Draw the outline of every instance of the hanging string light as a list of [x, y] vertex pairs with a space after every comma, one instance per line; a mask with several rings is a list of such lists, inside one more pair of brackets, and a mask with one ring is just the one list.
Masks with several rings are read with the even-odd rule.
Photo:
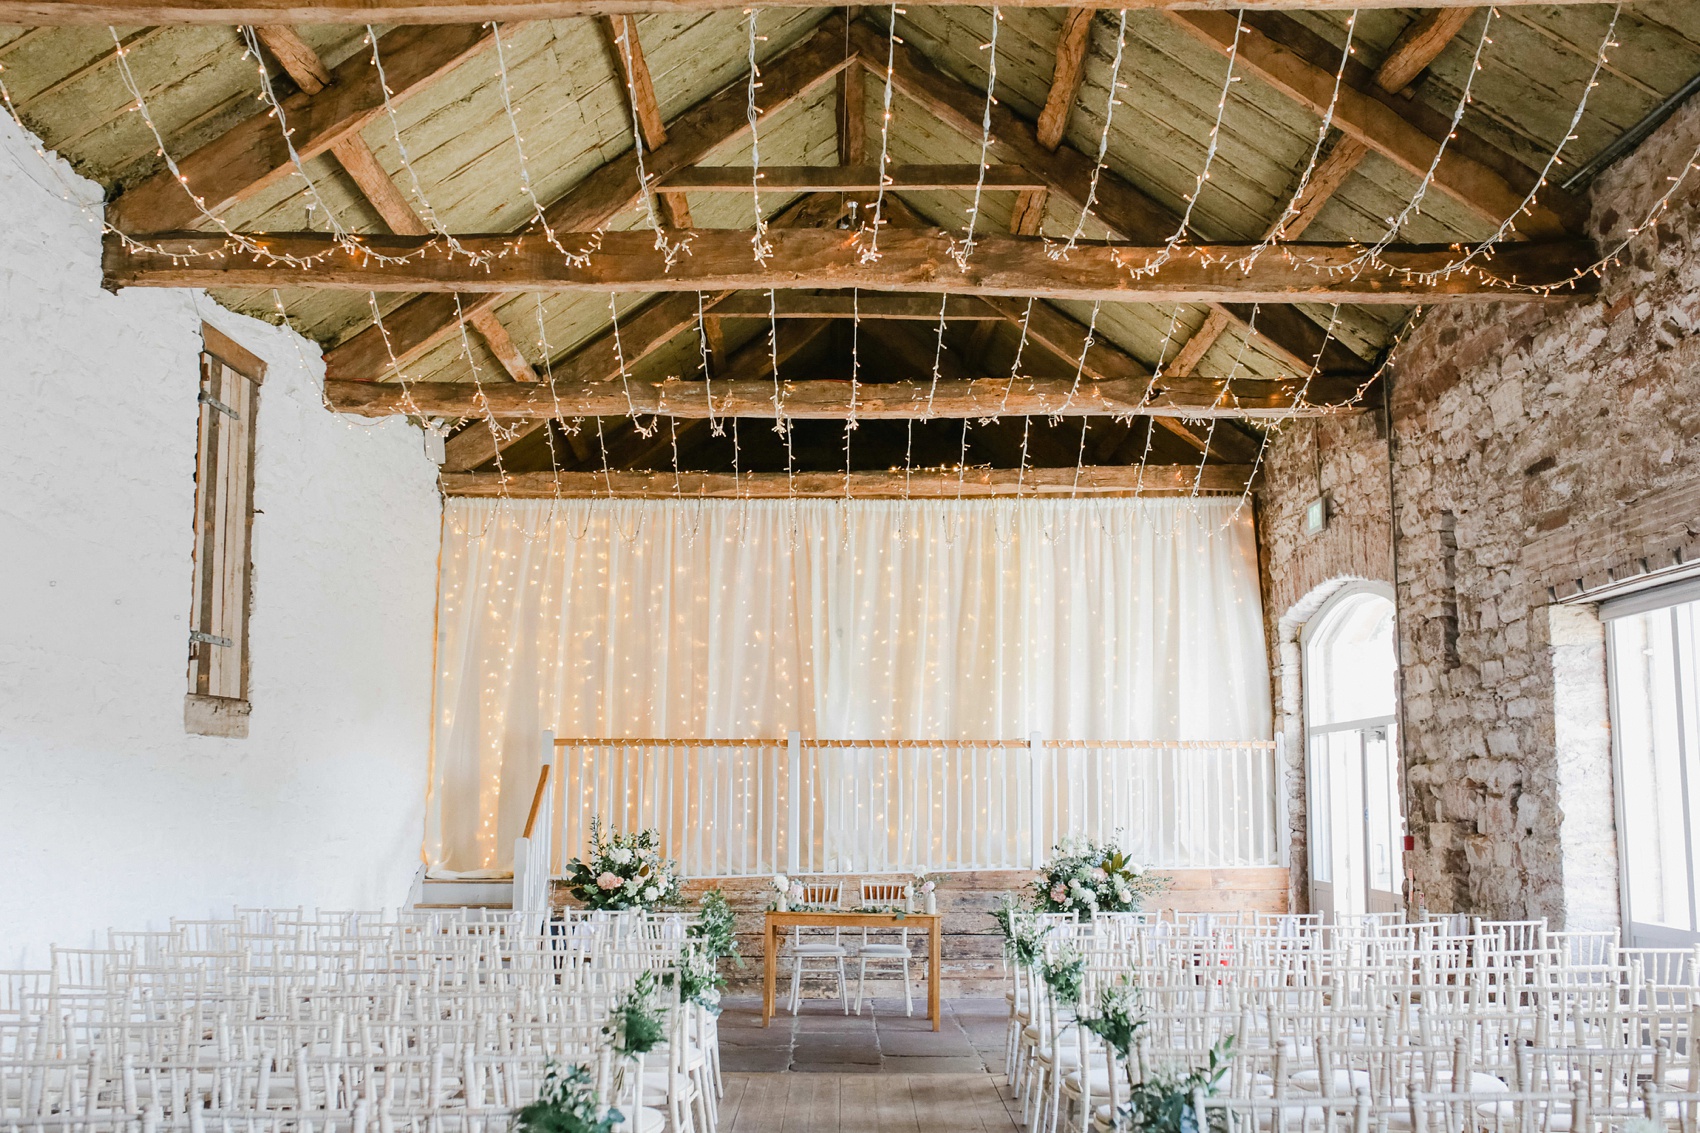
[[[960, 243], [952, 238], [948, 253], [965, 274], [975, 247], [975, 232], [980, 213], [981, 200], [986, 173], [989, 167], [990, 148], [992, 141], [992, 111], [997, 102], [995, 95], [997, 72], [997, 46], [999, 26], [1002, 20], [1000, 8], [996, 4], [991, 8], [992, 19], [990, 40], [980, 48], [988, 52], [987, 81], [982, 118], [982, 136], [980, 140], [977, 178], [971, 202], [967, 209], [967, 221], [964, 238]], [[941, 308], [941, 339], [943, 325]]]
[[631, 119], [631, 128], [640, 194], [640, 205], [655, 236], [655, 248], [663, 254], [664, 270], [670, 271], [680, 254], [688, 253], [691, 237], [687, 234], [676, 240], [669, 240], [668, 231], [661, 221], [655, 202], [655, 194], [644, 166], [645, 145], [638, 109], [639, 102], [635, 84], [635, 64], [632, 37], [636, 35], [636, 17], [627, 15], [617, 21], [616, 45], [621, 51]]
[[888, 173], [890, 128], [893, 116], [892, 106], [895, 62], [895, 46], [901, 41], [896, 32], [897, 15], [904, 13], [895, 4], [891, 4], [887, 43], [888, 48], [882, 97], [882, 107], [880, 123], [880, 155], [878, 163], [878, 183], [871, 220], [866, 220], [856, 236], [861, 249], [859, 260], [864, 265], [879, 260], [878, 242], [881, 229], [885, 226], [884, 203], [886, 188], [892, 183]]
[[700, 359], [700, 371], [703, 377], [705, 395], [708, 406], [708, 418], [711, 436], [724, 436], [724, 423], [716, 417], [711, 381], [710, 350], [705, 321], [703, 292], [697, 291], [697, 321], [696, 326]]
[[760, 143], [758, 125], [760, 114], [756, 99], [756, 91], [761, 87], [757, 53], [758, 42], [766, 39], [757, 35], [757, 9], [751, 8], [745, 11], [747, 30], [747, 97], [746, 114], [751, 140], [752, 200], [754, 227], [752, 246], [756, 262], [764, 267], [773, 249], [767, 238], [767, 223], [760, 200]]
[[1300, 215], [1301, 205], [1318, 164], [1331, 129], [1347, 67], [1355, 50], [1353, 42], [1358, 12], [1354, 9], [1348, 16], [1346, 24], [1347, 32], [1340, 59], [1334, 78], [1329, 101], [1321, 120], [1316, 142], [1313, 146], [1306, 165], [1280, 216], [1274, 224], [1270, 225], [1261, 241], [1236, 261], [1242, 270], [1248, 270], [1266, 248], [1284, 239], [1287, 226]]
[[1120, 77], [1125, 48], [1127, 17], [1127, 11], [1124, 7], [1119, 14], [1117, 37], [1111, 68], [1102, 127], [1094, 166], [1088, 185], [1088, 191], [1080, 209], [1073, 232], [1061, 246], [1052, 248], [1047, 240], [1046, 250], [1052, 259], [1063, 259], [1076, 247], [1084, 232], [1086, 222], [1094, 207], [1100, 178], [1106, 166], [1107, 154], [1114, 108], [1121, 104], [1117, 91], [1127, 87]]

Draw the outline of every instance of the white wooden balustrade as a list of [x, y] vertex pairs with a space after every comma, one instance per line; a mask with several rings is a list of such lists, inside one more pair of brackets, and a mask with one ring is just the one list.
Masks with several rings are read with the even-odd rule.
[[555, 869], [587, 843], [592, 818], [615, 830], [659, 829], [666, 850], [690, 877], [1034, 868], [1067, 834], [1116, 839], [1138, 862], [1157, 868], [1269, 866], [1279, 864], [1276, 752], [1272, 742], [1005, 740], [979, 741], [809, 740], [794, 734], [784, 740], [545, 738], [546, 757], [555, 762]]

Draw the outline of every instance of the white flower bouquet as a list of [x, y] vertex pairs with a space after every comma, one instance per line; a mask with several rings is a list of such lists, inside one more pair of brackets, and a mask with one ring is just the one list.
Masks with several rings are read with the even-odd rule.
[[1068, 913], [1084, 920], [1096, 912], [1116, 912], [1137, 911], [1146, 898], [1162, 892], [1169, 886], [1169, 878], [1140, 869], [1112, 841], [1100, 844], [1087, 839], [1069, 838], [1059, 843], [1034, 884], [1034, 906], [1037, 911], [1048, 913]]
[[598, 819], [591, 822], [589, 853], [583, 858], [576, 858], [569, 865], [566, 879], [570, 894], [586, 908], [604, 910], [648, 909], [675, 904], [680, 900], [681, 886], [677, 864], [661, 856], [659, 833], [652, 829], [629, 834], [605, 834]]

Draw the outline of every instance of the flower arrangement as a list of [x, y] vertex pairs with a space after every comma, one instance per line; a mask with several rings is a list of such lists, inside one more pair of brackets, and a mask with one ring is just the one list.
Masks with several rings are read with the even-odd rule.
[[1138, 869], [1113, 842], [1099, 844], [1087, 839], [1066, 839], [1053, 847], [1053, 857], [1042, 869], [1040, 878], [1034, 883], [1034, 904], [1037, 911], [1049, 913], [1069, 913], [1082, 920], [1097, 912], [1136, 912], [1147, 897], [1164, 892], [1170, 879]]
[[677, 969], [663, 976], [663, 983], [669, 987], [677, 985], [682, 1001], [695, 1003], [715, 1013], [719, 1012], [720, 998], [726, 981], [719, 971], [717, 961], [700, 941], [688, 940], [681, 953]]
[[570, 894], [586, 908], [602, 910], [649, 909], [676, 903], [681, 895], [677, 864], [660, 855], [660, 834], [653, 829], [629, 834], [606, 834], [598, 819], [591, 822], [589, 854], [584, 858], [571, 861], [566, 879]]
[[774, 891], [780, 895], [772, 906], [768, 904], [768, 908], [779, 908], [779, 912], [799, 907], [802, 903], [802, 882], [779, 873], [774, 873]]
[[564, 1068], [552, 1058], [546, 1065], [538, 1099], [515, 1113], [513, 1127], [518, 1133], [610, 1133], [625, 1120], [618, 1110], [602, 1111], [590, 1068], [580, 1063]]
[[909, 888], [912, 899], [919, 904], [924, 911], [930, 914], [936, 912], [936, 893], [942, 886], [943, 879], [941, 875], [925, 873], [918, 873], [912, 879]]

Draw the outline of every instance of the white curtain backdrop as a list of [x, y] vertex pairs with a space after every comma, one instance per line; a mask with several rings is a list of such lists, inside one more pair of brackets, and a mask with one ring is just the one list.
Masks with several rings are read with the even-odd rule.
[[447, 501], [441, 566], [436, 715], [426, 851], [434, 868], [469, 870], [500, 865], [524, 822], [540, 761], [540, 732], [577, 737], [779, 738], [794, 728], [811, 737], [857, 739], [1017, 738], [1267, 740], [1271, 714], [1254, 535], [1249, 510], [1228, 499], [974, 501]]

